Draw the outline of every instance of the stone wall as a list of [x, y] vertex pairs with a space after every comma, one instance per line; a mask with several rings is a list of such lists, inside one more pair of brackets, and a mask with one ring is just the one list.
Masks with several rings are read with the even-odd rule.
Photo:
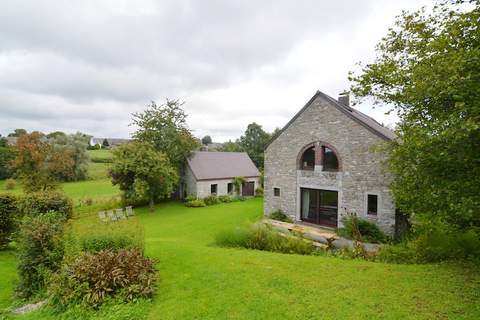
[[[297, 221], [300, 219], [300, 188], [304, 187], [317, 189], [336, 190], [339, 198], [338, 225], [341, 226], [341, 217], [347, 212], [354, 212], [359, 216], [376, 222], [382, 230], [392, 234], [395, 221], [395, 208], [389, 187], [391, 180], [391, 174], [385, 169], [387, 157], [380, 147], [385, 143], [383, 139], [343, 113], [328, 101], [320, 96], [316, 98], [302, 114], [268, 146], [265, 152], [265, 172], [264, 213], [268, 214], [275, 210], [280, 209]], [[297, 161], [299, 154], [304, 147], [315, 142], [325, 143], [332, 146], [336, 149], [341, 168], [340, 172], [328, 172], [319, 170], [311, 171], [297, 170]], [[378, 194], [378, 216], [367, 215], [366, 200], [367, 193]], [[273, 193], [274, 188], [280, 188], [280, 196], [276, 197]]]

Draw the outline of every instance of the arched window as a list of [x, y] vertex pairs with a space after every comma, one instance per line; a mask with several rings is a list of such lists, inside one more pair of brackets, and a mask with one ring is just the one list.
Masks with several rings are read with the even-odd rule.
[[303, 170], [314, 170], [315, 164], [315, 146], [312, 146], [304, 151], [301, 158], [300, 169]]
[[324, 171], [336, 171], [340, 170], [341, 165], [337, 154], [333, 146], [332, 146], [327, 143], [318, 142], [310, 144], [304, 147], [299, 155], [298, 160], [298, 169], [303, 170], [315, 170], [316, 167]]
[[332, 149], [325, 146], [322, 146], [322, 157], [323, 161], [322, 166], [323, 164], [323, 170], [328, 171], [337, 171], [339, 168], [339, 164], [338, 159], [335, 153]]

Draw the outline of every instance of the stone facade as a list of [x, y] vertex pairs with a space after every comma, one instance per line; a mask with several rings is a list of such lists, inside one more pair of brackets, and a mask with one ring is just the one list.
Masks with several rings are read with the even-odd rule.
[[[197, 181], [194, 176], [190, 168], [186, 165], [185, 174], [185, 179], [187, 194], [187, 196], [194, 196], [200, 198], [204, 198], [211, 195], [211, 184], [217, 184], [217, 195], [228, 195], [228, 183], [232, 183], [233, 178], [223, 179], [205, 180], [201, 180]], [[259, 177], [252, 177], [244, 179], [248, 182], [255, 182], [255, 189], [259, 187]]]
[[[264, 212], [267, 215], [276, 210], [280, 209], [297, 221], [301, 220], [300, 215], [301, 208], [300, 189], [305, 188], [338, 191], [338, 226], [341, 227], [341, 218], [348, 212], [355, 212], [358, 216], [373, 221], [386, 233], [393, 234], [395, 222], [395, 208], [389, 186], [392, 178], [386, 167], [387, 155], [380, 149], [387, 139], [376, 133], [360, 122], [349, 116], [324, 95], [317, 94], [302, 111], [298, 114], [268, 146], [265, 151]], [[339, 170], [335, 172], [323, 171], [321, 164], [316, 162], [314, 170], [301, 170], [299, 166], [299, 159], [307, 146], [318, 146], [325, 145], [334, 150], [339, 161]], [[367, 194], [378, 195], [378, 215], [367, 215]], [[274, 188], [280, 188], [280, 196], [274, 196]]]

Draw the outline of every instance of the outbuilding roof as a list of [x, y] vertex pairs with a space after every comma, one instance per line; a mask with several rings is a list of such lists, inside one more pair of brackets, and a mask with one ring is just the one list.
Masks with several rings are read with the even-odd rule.
[[198, 151], [193, 153], [187, 162], [196, 179], [201, 180], [228, 179], [241, 176], [244, 177], [257, 177], [261, 174], [246, 152], [208, 152]]

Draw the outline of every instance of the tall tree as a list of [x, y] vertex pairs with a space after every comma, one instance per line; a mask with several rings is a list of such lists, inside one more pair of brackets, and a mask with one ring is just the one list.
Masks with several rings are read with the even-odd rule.
[[241, 147], [240, 143], [238, 139], [234, 142], [233, 142], [230, 140], [224, 143], [223, 144], [220, 151], [225, 152], [243, 152], [242, 145]]
[[11, 163], [15, 157], [14, 149], [12, 147], [8, 146], [7, 141], [6, 139], [0, 136], [0, 179], [5, 179], [11, 177], [12, 174], [11, 169]]
[[109, 173], [112, 178], [112, 183], [119, 186], [123, 193], [124, 199], [128, 202], [137, 202], [148, 201], [149, 205], [152, 210], [156, 201], [168, 197], [174, 190], [175, 185], [178, 183], [178, 177], [177, 170], [171, 165], [167, 156], [163, 153], [156, 150], [151, 144], [138, 141], [121, 145], [113, 149], [113, 162]]
[[254, 122], [248, 125], [244, 135], [240, 137], [239, 143], [242, 149], [247, 153], [258, 168], [263, 169], [264, 163], [264, 149], [270, 138], [269, 134], [263, 130], [261, 126]]
[[78, 133], [68, 135], [62, 134], [57, 134], [48, 141], [53, 144], [56, 159], [61, 158], [65, 159], [65, 164], [56, 163], [57, 167], [62, 166], [63, 170], [57, 169], [58, 179], [62, 181], [74, 181], [85, 180], [88, 174], [89, 156], [87, 150], [89, 142], [89, 138], [87, 135], [77, 132]]
[[16, 176], [22, 180], [24, 189], [26, 192], [51, 189], [55, 187], [57, 181], [54, 174], [55, 169], [54, 168], [53, 146], [47, 142], [42, 140], [39, 133], [33, 132], [33, 133], [19, 136], [16, 145], [16, 156], [12, 163], [12, 168], [14, 171]]
[[13, 133], [8, 134], [8, 137], [19, 137], [28, 133], [27, 132], [25, 129], [15, 129]]
[[377, 57], [373, 63], [365, 65], [359, 74], [352, 73], [350, 77], [353, 83], [351, 90], [358, 97], [373, 97], [377, 103], [388, 103], [399, 113], [401, 121], [396, 130], [399, 139], [392, 144], [391, 166], [395, 179], [392, 187], [397, 205], [404, 213], [414, 213], [419, 217], [430, 219], [438, 218], [460, 228], [480, 225], [480, 120], [480, 1], [444, 1], [438, 3], [430, 13], [423, 9], [412, 13], [404, 12], [377, 46]]
[[186, 120], [187, 115], [182, 108], [183, 104], [176, 100], [167, 100], [165, 104], [158, 105], [153, 101], [144, 112], [133, 114], [133, 125], [138, 127], [137, 131], [133, 134], [134, 139], [150, 143], [154, 146], [156, 150], [165, 154], [173, 165], [179, 170], [181, 165], [194, 149], [198, 148], [198, 142], [187, 127]]
[[212, 143], [212, 138], [208, 135], [204, 136], [201, 140], [203, 145], [207, 145], [211, 143]]

